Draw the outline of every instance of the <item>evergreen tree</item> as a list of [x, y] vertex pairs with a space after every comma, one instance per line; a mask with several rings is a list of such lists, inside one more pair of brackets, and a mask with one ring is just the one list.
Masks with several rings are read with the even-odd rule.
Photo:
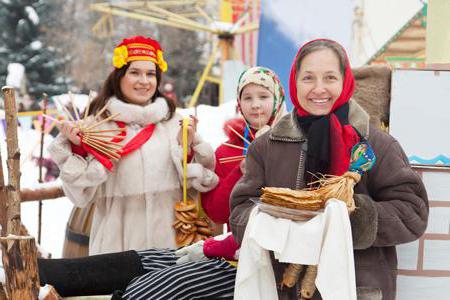
[[25, 68], [25, 72], [27, 83], [27, 90], [30, 95], [40, 98], [44, 92], [50, 95], [60, 94], [67, 91], [67, 84], [68, 80], [60, 74], [66, 60], [57, 48], [46, 46], [44, 29], [56, 25], [58, 15], [55, 11], [56, 7], [54, 4], [50, 4], [47, 0], [0, 0], [0, 28], [2, 28], [0, 42], [0, 84], [5, 86], [7, 73], [7, 67], [9, 63], [21, 63]]

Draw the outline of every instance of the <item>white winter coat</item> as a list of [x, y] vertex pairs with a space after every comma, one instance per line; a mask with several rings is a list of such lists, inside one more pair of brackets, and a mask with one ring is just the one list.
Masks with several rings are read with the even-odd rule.
[[[129, 250], [141, 250], [153, 247], [162, 248], [175, 247], [175, 234], [171, 225], [174, 220], [174, 202], [182, 200], [182, 149], [176, 139], [179, 128], [180, 115], [176, 114], [170, 120], [166, 120], [169, 111], [166, 101], [160, 97], [146, 107], [123, 102], [115, 98], [110, 98], [108, 109], [111, 114], [120, 113], [114, 120], [126, 122], [127, 134], [123, 145], [150, 123], [156, 123], [152, 137], [136, 151], [120, 159], [111, 172], [90, 155], [85, 158], [72, 153], [70, 143], [64, 136], [59, 135], [49, 147], [49, 152], [61, 170], [60, 176], [63, 182], [63, 188], [66, 194], [76, 206], [83, 207], [94, 200], [96, 204], [90, 236], [89, 255]], [[188, 187], [201, 192], [209, 191], [217, 185], [218, 179], [214, 173], [215, 161], [213, 149], [196, 135], [194, 139], [193, 149], [195, 153], [193, 160], [188, 164]], [[117, 128], [117, 123], [110, 121], [103, 125], [101, 129]]]

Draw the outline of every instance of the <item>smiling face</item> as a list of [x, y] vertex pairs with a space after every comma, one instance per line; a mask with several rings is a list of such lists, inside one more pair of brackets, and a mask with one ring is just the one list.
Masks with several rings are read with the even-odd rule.
[[322, 48], [311, 53], [305, 56], [301, 62], [297, 75], [296, 83], [297, 87], [297, 96], [300, 104], [303, 109], [312, 115], [325, 115], [329, 114], [334, 104], [341, 94], [343, 85], [343, 75], [340, 68], [340, 62], [338, 57], [334, 51], [326, 48]]
[[151, 98], [155, 93], [157, 87], [156, 68], [155, 63], [148, 61], [132, 61], [125, 74], [120, 81], [120, 88], [125, 99], [129, 103], [140, 105], [144, 105], [148, 104]]
[[273, 108], [274, 102], [274, 95], [266, 88], [260, 85], [252, 83], [250, 83], [243, 88], [240, 97], [240, 105], [241, 111], [244, 117], [252, 128], [256, 129], [260, 128], [268, 123], [272, 115]]

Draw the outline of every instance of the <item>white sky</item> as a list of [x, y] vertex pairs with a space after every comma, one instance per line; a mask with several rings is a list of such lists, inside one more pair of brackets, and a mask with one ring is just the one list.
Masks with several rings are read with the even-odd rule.
[[405, 24], [423, 5], [421, 1], [417, 0], [365, 0], [365, 15], [368, 28], [377, 47], [376, 49], [370, 48], [369, 57], [373, 54]]
[[331, 38], [336, 40], [349, 50], [350, 56], [352, 51], [351, 30], [353, 19], [353, 8], [357, 5], [364, 7], [366, 28], [363, 37], [363, 45], [366, 55], [359, 61], [351, 62], [355, 66], [365, 62], [411, 18], [423, 5], [420, 0], [299, 0], [263, 0], [267, 14], [275, 23], [279, 30], [284, 33], [287, 38], [297, 45], [304, 42], [301, 38], [307, 37], [306, 40], [321, 37]]

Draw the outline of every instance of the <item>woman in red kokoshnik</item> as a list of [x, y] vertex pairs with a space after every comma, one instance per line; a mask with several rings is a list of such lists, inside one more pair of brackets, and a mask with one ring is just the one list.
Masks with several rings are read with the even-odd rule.
[[[140, 36], [124, 39], [114, 50], [113, 63], [114, 69], [107, 78], [100, 93], [91, 103], [86, 123], [93, 122], [94, 116], [101, 112], [100, 119], [119, 114], [96, 128], [102, 130], [113, 130], [124, 128], [121, 137], [113, 140], [124, 146], [119, 160], [115, 163], [88, 144], [81, 141], [78, 128], [71, 122], [67, 121], [59, 125], [61, 133], [49, 148], [51, 155], [61, 170], [61, 177], [65, 193], [76, 206], [83, 207], [94, 200], [95, 208], [90, 236], [89, 255], [130, 250], [142, 250], [154, 247], [163, 248], [172, 248], [176, 246], [175, 235], [172, 225], [174, 218], [173, 204], [181, 199], [182, 153], [180, 129], [180, 116], [176, 114], [174, 104], [160, 93], [161, 74], [167, 70], [167, 65], [163, 57], [163, 51], [157, 41]], [[208, 143], [203, 142], [195, 130], [196, 119], [192, 119], [188, 132], [188, 141], [191, 160], [188, 166], [188, 187], [204, 193], [217, 185], [217, 177], [214, 173], [214, 152]]]

